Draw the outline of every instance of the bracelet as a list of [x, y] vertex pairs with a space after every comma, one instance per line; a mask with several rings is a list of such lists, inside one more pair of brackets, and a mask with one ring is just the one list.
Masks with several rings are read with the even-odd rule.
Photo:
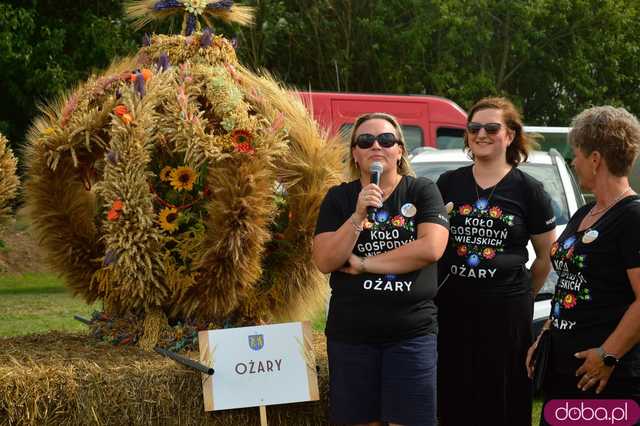
[[360, 270], [360, 272], [367, 272], [365, 262], [366, 258], [364, 257], [359, 257], [359, 261], [360, 265], [359, 264]]
[[363, 231], [363, 226], [357, 224], [352, 214], [350, 217], [350, 221], [356, 232], [357, 233], [359, 233]]

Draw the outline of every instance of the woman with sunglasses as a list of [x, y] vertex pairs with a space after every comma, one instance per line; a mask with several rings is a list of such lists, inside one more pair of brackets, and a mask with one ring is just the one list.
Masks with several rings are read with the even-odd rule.
[[[330, 189], [321, 206], [313, 246], [313, 260], [322, 272], [331, 274], [330, 283], [332, 291], [326, 328], [330, 381], [330, 415], [332, 423], [378, 425], [384, 422], [400, 425], [436, 425], [436, 312], [433, 300], [437, 286], [436, 262], [444, 251], [448, 236], [448, 222], [441, 197], [434, 183], [425, 178], [415, 178], [407, 160], [402, 131], [395, 118], [382, 112], [360, 116], [354, 124], [351, 136], [350, 169], [353, 180]], [[376, 162], [383, 170], [378, 184], [371, 183], [371, 167]]]
[[[555, 237], [555, 218], [550, 199], [541, 183], [519, 169], [518, 164], [527, 160], [532, 142], [523, 131], [520, 115], [511, 102], [503, 98], [485, 98], [476, 103], [469, 112], [464, 144], [474, 164], [442, 174], [437, 181], [449, 214], [451, 233], [447, 249], [439, 264], [440, 285], [437, 300], [439, 318], [438, 397], [441, 426], [484, 424], [517, 426], [531, 424], [532, 385], [523, 363], [532, 340], [532, 319], [533, 297], [542, 286], [551, 268], [548, 254]], [[536, 255], [530, 271], [525, 268], [528, 257], [526, 245], [531, 239]]]

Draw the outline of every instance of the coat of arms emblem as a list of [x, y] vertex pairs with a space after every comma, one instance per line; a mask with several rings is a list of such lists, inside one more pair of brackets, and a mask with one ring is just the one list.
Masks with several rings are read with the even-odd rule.
[[252, 335], [249, 335], [248, 338], [249, 346], [252, 350], [257, 351], [263, 348], [264, 344], [264, 336], [261, 334], [256, 334]]

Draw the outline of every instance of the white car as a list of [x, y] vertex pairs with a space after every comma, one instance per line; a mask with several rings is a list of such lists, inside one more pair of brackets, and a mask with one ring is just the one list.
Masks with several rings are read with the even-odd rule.
[[[543, 183], [545, 189], [551, 197], [557, 224], [556, 232], [559, 237], [574, 212], [585, 203], [584, 198], [577, 185], [565, 161], [558, 151], [552, 148], [549, 152], [535, 151], [530, 153], [528, 161], [519, 165], [519, 168]], [[446, 171], [455, 169], [470, 164], [471, 160], [463, 150], [455, 149], [437, 150], [433, 148], [418, 148], [411, 154], [411, 163], [417, 176], [425, 176], [436, 182], [441, 174]], [[553, 297], [556, 282], [558, 277], [553, 269], [536, 298], [533, 319], [535, 336], [549, 315], [551, 305], [549, 300]], [[530, 241], [528, 245], [529, 257], [528, 267], [535, 256]]]

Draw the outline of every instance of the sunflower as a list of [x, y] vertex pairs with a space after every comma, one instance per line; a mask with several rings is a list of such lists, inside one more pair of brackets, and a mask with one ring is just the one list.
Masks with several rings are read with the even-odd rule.
[[164, 208], [160, 213], [158, 222], [163, 230], [170, 232], [174, 232], [179, 226], [178, 220], [179, 216], [178, 210], [175, 208]]
[[179, 191], [184, 190], [191, 191], [196, 180], [196, 174], [192, 168], [183, 166], [175, 169], [171, 172], [171, 184], [175, 189]]
[[170, 166], [166, 166], [159, 172], [159, 177], [161, 181], [167, 182], [171, 181], [171, 175], [174, 169]]

